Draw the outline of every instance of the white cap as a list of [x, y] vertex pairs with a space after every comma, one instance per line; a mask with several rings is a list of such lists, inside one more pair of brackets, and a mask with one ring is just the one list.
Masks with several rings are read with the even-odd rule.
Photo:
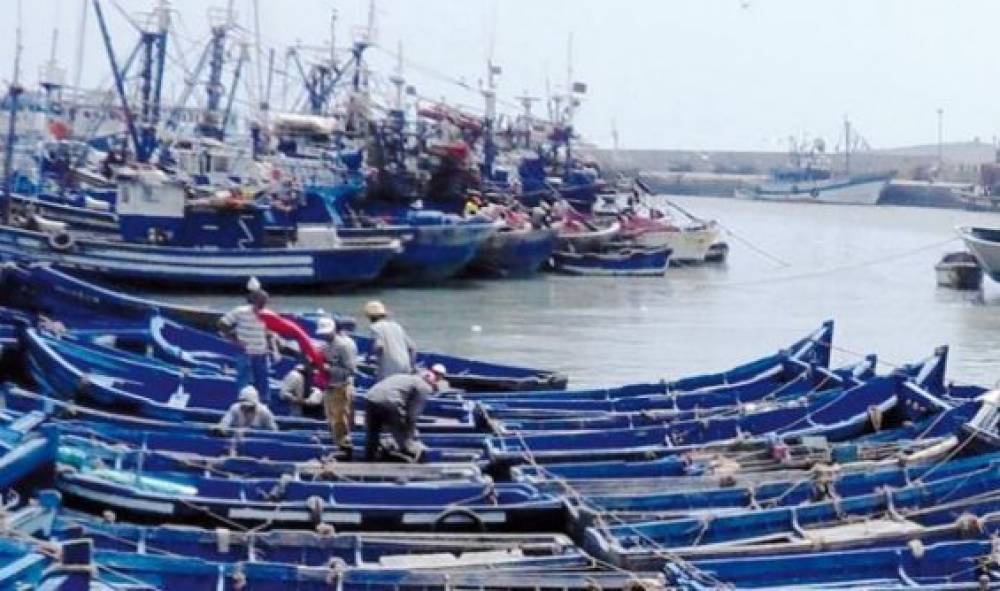
[[259, 403], [259, 395], [257, 389], [252, 385], [246, 385], [240, 391], [237, 400], [242, 403], [251, 403], [255, 404]]
[[442, 363], [436, 363], [431, 366], [430, 371], [439, 376], [445, 376], [447, 373], [447, 369]]
[[324, 316], [318, 319], [316, 327], [316, 336], [328, 336], [336, 332], [336, 323], [332, 317]]
[[247, 291], [254, 292], [259, 291], [263, 288], [260, 282], [255, 276], [251, 276], [248, 281], [246, 285]]
[[386, 316], [387, 314], [386, 308], [382, 302], [377, 300], [372, 300], [365, 304], [364, 309], [365, 314], [370, 317], [381, 316]]

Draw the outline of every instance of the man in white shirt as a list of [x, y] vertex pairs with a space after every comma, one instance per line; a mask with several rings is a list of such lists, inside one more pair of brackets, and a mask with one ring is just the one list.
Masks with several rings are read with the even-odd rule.
[[255, 387], [251, 385], [247, 385], [241, 390], [236, 403], [230, 407], [217, 425], [217, 429], [224, 432], [233, 429], [252, 429], [276, 431], [278, 427], [274, 416], [266, 406], [260, 403], [258, 393]]
[[251, 290], [247, 297], [248, 303], [234, 308], [222, 316], [219, 322], [220, 330], [240, 345], [246, 356], [238, 362], [237, 382], [242, 386], [253, 384], [266, 405], [269, 401], [270, 394], [269, 379], [269, 362], [267, 329], [263, 321], [258, 317], [258, 313], [267, 305], [268, 295], [263, 289]]

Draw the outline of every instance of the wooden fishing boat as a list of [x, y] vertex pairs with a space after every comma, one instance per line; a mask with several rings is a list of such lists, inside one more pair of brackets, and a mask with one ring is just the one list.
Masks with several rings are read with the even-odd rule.
[[950, 504], [993, 492], [1000, 479], [1000, 464], [993, 463], [989, 467], [928, 483], [920, 482], [897, 488], [886, 488], [875, 493], [793, 507], [772, 508], [714, 516], [710, 519], [700, 516], [672, 520], [631, 523], [588, 529], [585, 549], [624, 568], [648, 568], [654, 564], [663, 564], [663, 551], [684, 553], [689, 547], [754, 540], [760, 541], [806, 537], [808, 531], [845, 524], [856, 518], [890, 518], [921, 509], [931, 508], [946, 501]]
[[936, 280], [938, 286], [961, 290], [978, 290], [982, 285], [983, 272], [975, 256], [966, 251], [947, 253], [935, 266]]
[[[157, 360], [97, 344], [74, 339], [68, 335], [57, 338], [29, 328], [24, 334], [30, 374], [43, 390], [52, 395], [86, 400], [91, 403], [152, 418], [214, 422], [235, 402], [239, 388], [235, 375], [195, 369], [179, 368]], [[475, 431], [468, 402], [436, 399], [428, 400], [421, 428], [432, 431], [436, 424], [447, 432]], [[316, 418], [292, 413], [287, 402], [274, 395], [270, 406], [282, 428], [322, 428], [323, 421]], [[318, 418], [319, 409], [313, 411]]]
[[557, 230], [550, 228], [534, 228], [529, 226], [525, 228], [502, 228], [487, 239], [482, 245], [468, 268], [469, 273], [477, 276], [498, 277], [523, 277], [532, 275], [538, 272], [549, 258], [556, 246], [557, 238]]
[[[563, 391], [559, 390], [527, 392], [495, 392], [485, 393], [467, 392], [462, 395], [464, 399], [482, 401], [554, 399], [578, 400], [610, 400], [645, 395], [668, 394], [682, 397], [685, 393], [698, 390], [702, 393], [740, 388], [764, 379], [772, 379], [776, 387], [796, 377], [799, 370], [808, 367], [816, 371], [822, 371], [829, 367], [834, 328], [834, 321], [827, 321], [805, 337], [774, 353], [742, 364], [724, 371], [656, 382], [635, 384], [611, 388]], [[677, 408], [691, 408], [696, 405], [705, 405], [705, 400], [694, 400], [690, 407], [681, 402]]]
[[[752, 411], [756, 405], [783, 399], [791, 399], [828, 390], [859, 385], [874, 376], [875, 358], [870, 356], [860, 362], [833, 370], [789, 363], [786, 370], [778, 373], [768, 372], [755, 379], [718, 388], [713, 387], [671, 394], [655, 394], [631, 396], [608, 400], [562, 398], [553, 396], [541, 397], [537, 400], [522, 398], [477, 399], [477, 412], [505, 426], [531, 425], [531, 421], [564, 420], [577, 416], [581, 422], [595, 416], [599, 417], [639, 415], [642, 420], [674, 419], [678, 417], [697, 418], [729, 410]], [[571, 396], [575, 391], [567, 391]]]
[[743, 589], [826, 588], [831, 585], [840, 588], [889, 589], [975, 589], [992, 588], [1000, 582], [995, 570], [997, 544], [995, 540], [966, 540], [955, 539], [925, 545], [918, 540], [889, 547], [849, 551], [806, 553], [776, 557], [757, 556], [753, 557], [694, 561], [691, 566], [699, 572], [684, 571], [668, 565], [667, 569], [681, 588], [690, 590], [719, 589], [719, 582]]
[[110, 509], [134, 519], [186, 523], [224, 525], [234, 523], [310, 529], [323, 522], [341, 529], [393, 530], [460, 529], [514, 531], [560, 531], [565, 525], [566, 515], [563, 501], [558, 497], [540, 493], [528, 485], [499, 483], [335, 483], [292, 481], [281, 479], [224, 479], [185, 474], [129, 471], [106, 468], [95, 468], [81, 471], [61, 470], [55, 483], [62, 493], [82, 507], [101, 510]]
[[[60, 432], [59, 463], [81, 469], [96, 462], [122, 469], [167, 472], [208, 473], [259, 478], [283, 478], [336, 482], [392, 482], [396, 483], [427, 482], [443, 483], [484, 482], [484, 474], [473, 462], [404, 464], [349, 462], [315, 456], [297, 461], [281, 461], [265, 454], [274, 451], [286, 456], [295, 450], [306, 456], [313, 448], [280, 449], [283, 445], [274, 443], [267, 447], [260, 440], [255, 451], [242, 441], [242, 449], [261, 452], [252, 456], [238, 456], [233, 446], [216, 446], [217, 455], [204, 455], [213, 447], [210, 440], [178, 442], [176, 437], [169, 437], [153, 432], [142, 432], [140, 445], [132, 445], [99, 430], [96, 425], [64, 424], [56, 423]], [[79, 434], [88, 430], [92, 433], [88, 438]]]
[[651, 248], [636, 248], [624, 246], [614, 246], [602, 250], [580, 252], [564, 250], [558, 250], [552, 253], [550, 260], [550, 268], [555, 272], [571, 275], [657, 277], [662, 276], [666, 273], [672, 252], [669, 247]]
[[90, 591], [92, 578], [91, 545], [90, 540], [77, 540], [43, 546], [38, 540], [5, 534], [0, 536], [0, 589], [13, 590], [28, 588], [56, 591]]
[[44, 481], [50, 477], [54, 466], [58, 442], [58, 433], [52, 425], [43, 425], [44, 415], [38, 412], [17, 416], [0, 411], [0, 491], [17, 487], [24, 480]]
[[[58, 319], [68, 326], [89, 326], [98, 323], [105, 327], [125, 323], [131, 327], [148, 325], [151, 316], [158, 315], [188, 328], [215, 331], [221, 313], [213, 310], [178, 305], [136, 297], [83, 280], [47, 265], [28, 265], [4, 268], [0, 271], [3, 287], [0, 297], [4, 302]], [[453, 387], [474, 391], [564, 389], [569, 381], [565, 375], [549, 371], [491, 363], [431, 352], [418, 352], [418, 364], [428, 367], [436, 363], [443, 363], [449, 370], [448, 380]], [[294, 320], [312, 332], [315, 328], [316, 314], [293, 315]], [[355, 339], [363, 351], [370, 347], [371, 338], [357, 333]], [[336, 315], [338, 326], [354, 326], [353, 319]], [[189, 345], [182, 339], [172, 344], [184, 349]], [[204, 337], [199, 337], [199, 342], [205, 342]]]
[[[21, 412], [42, 412], [51, 417], [60, 434], [77, 436], [115, 444], [123, 444], [181, 454], [192, 454], [216, 459], [231, 457], [239, 464], [240, 458], [265, 458], [274, 462], [309, 463], [321, 458], [342, 458], [338, 446], [332, 441], [328, 430], [272, 431], [246, 430], [230, 433], [218, 433], [214, 423], [158, 420], [95, 409], [79, 403], [60, 400], [9, 385], [0, 385], [0, 401], [9, 408]], [[461, 462], [470, 465], [481, 458], [482, 435], [471, 436], [427, 433], [420, 437], [428, 447], [424, 455], [425, 462], [449, 464]], [[362, 466], [355, 471], [345, 467], [345, 473], [359, 475], [367, 473], [375, 480], [394, 480], [385, 476], [385, 470], [368, 471]], [[409, 470], [401, 470], [398, 474], [405, 475]]]
[[888, 413], [897, 403], [896, 392], [904, 379], [899, 377], [877, 377], [865, 384], [845, 390], [834, 390], [814, 401], [789, 403], [770, 410], [733, 417], [723, 416], [634, 429], [612, 429], [520, 434], [487, 438], [486, 443], [488, 457], [497, 465], [518, 464], [529, 460], [533, 463], [563, 462], [581, 458], [597, 460], [645, 454], [658, 448], [687, 448], [712, 442], [741, 441], [770, 434], [791, 436], [821, 435], [832, 441], [840, 441], [858, 436], [870, 430], [881, 414]]

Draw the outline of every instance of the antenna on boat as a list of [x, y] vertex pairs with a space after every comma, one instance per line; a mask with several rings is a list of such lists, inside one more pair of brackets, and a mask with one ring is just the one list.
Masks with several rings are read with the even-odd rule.
[[262, 68], [263, 59], [259, 7], [259, 0], [253, 0], [254, 26], [255, 62], [257, 78], [258, 92], [259, 97], [268, 97], [268, 99], [261, 98], [261, 109], [266, 111], [270, 93], [271, 70], [273, 66], [273, 48], [269, 53], [269, 62], [266, 87], [261, 67]]
[[18, 0], [17, 11], [18, 24], [15, 35], [16, 45], [13, 78], [8, 92], [9, 108], [9, 117], [4, 159], [4, 210], [3, 220], [5, 225], [9, 224], [12, 216], [12, 205], [11, 192], [14, 144], [16, 140], [16, 129], [19, 98], [24, 89], [20, 86], [20, 66], [23, 48], [22, 41], [22, 1]]
[[537, 97], [531, 96], [525, 94], [516, 98], [521, 104], [524, 110], [523, 116], [524, 134], [524, 148], [530, 148], [533, 116], [532, 111], [532, 107], [533, 103], [541, 100]]
[[395, 70], [388, 80], [395, 86], [395, 97], [394, 108], [402, 113], [403, 110], [403, 95], [405, 80], [403, 76], [404, 61], [403, 54], [403, 47], [401, 39], [397, 46], [397, 62]]
[[81, 5], [81, 11], [78, 30], [77, 31], [77, 42], [76, 57], [74, 65], [74, 88], [79, 88], [81, 83], [86, 43], [86, 33], [89, 4], [89, 0], [82, 0]]

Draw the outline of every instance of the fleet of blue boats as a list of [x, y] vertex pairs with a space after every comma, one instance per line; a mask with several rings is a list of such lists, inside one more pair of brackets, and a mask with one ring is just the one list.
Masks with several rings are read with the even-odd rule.
[[[1000, 460], [998, 392], [948, 382], [946, 346], [911, 364], [881, 372], [874, 354], [841, 367], [831, 366], [834, 324], [828, 321], [789, 347], [719, 373], [599, 389], [572, 389], [559, 374], [422, 353], [422, 364], [445, 359], [459, 387], [433, 397], [418, 425], [427, 451], [420, 463], [360, 462], [344, 456], [318, 415], [296, 414], [274, 402], [280, 430], [221, 432], [215, 426], [219, 413], [236, 399], [233, 346], [205, 329], [217, 315], [122, 294], [39, 263], [4, 267], [0, 317], [3, 339], [0, 421], [0, 484], [5, 513], [0, 535], [0, 588], [83, 589], [449, 589], [734, 589], [988, 589], [1000, 586], [995, 560]], [[291, 316], [311, 331], [314, 318]], [[364, 446], [364, 431], [353, 432], [354, 446]], [[292, 360], [274, 363], [275, 379]], [[370, 380], [359, 374], [361, 399]]]
[[[19, 86], [19, 67], [0, 109], [6, 120], [0, 241], [0, 590], [334, 590], [338, 591], [768, 589], [1000, 589], [1000, 392], [948, 381], [946, 346], [910, 364], [882, 371], [875, 354], [835, 366], [831, 320], [785, 348], [718, 373], [593, 389], [575, 389], [562, 373], [420, 350], [418, 367], [444, 366], [449, 387], [429, 399], [416, 426], [425, 451], [416, 460], [357, 461], [343, 440], [333, 441], [321, 406], [294, 405], [280, 396], [281, 382], [321, 330], [320, 313], [287, 313], [304, 333], [280, 347], [269, 365], [269, 404], [277, 430], [222, 429], [219, 420], [239, 397], [244, 350], [217, 333], [220, 312], [129, 295], [121, 284], [201, 289], [242, 287], [253, 276], [268, 286], [310, 290], [365, 284], [434, 284], [458, 277], [526, 277], [545, 270], [571, 275], [664, 276], [669, 266], [725, 261], [722, 226], [653, 196], [641, 181], [606, 180], [597, 164], [583, 156], [573, 120], [587, 87], [571, 79], [548, 99], [548, 117], [533, 116], [529, 96], [520, 115], [498, 114], [496, 63], [487, 64], [481, 112], [422, 97], [403, 77], [403, 60], [388, 81], [395, 94], [380, 98], [365, 56], [373, 46], [373, 22], [341, 53], [333, 42], [316, 56], [300, 45], [290, 50], [280, 73], [272, 52], [250, 114], [232, 111], [250, 53], [231, 9], [210, 21], [210, 36], [171, 104], [162, 99], [173, 12], [161, 1], [123, 62], [106, 20], [107, 1], [88, 0], [100, 30], [115, 88], [96, 95], [65, 86], [54, 63], [45, 67], [37, 92]], [[887, 178], [835, 178], [785, 178], [756, 197], [860, 203]], [[271, 86], [278, 74], [305, 99], [277, 110]], [[362, 362], [355, 378], [355, 408], [362, 409], [375, 372]], [[374, 345], [349, 316], [336, 315], [365, 355]], [[354, 449], [365, 448], [367, 433], [358, 419], [349, 436]], [[187, 105], [203, 85], [203, 105]]]

